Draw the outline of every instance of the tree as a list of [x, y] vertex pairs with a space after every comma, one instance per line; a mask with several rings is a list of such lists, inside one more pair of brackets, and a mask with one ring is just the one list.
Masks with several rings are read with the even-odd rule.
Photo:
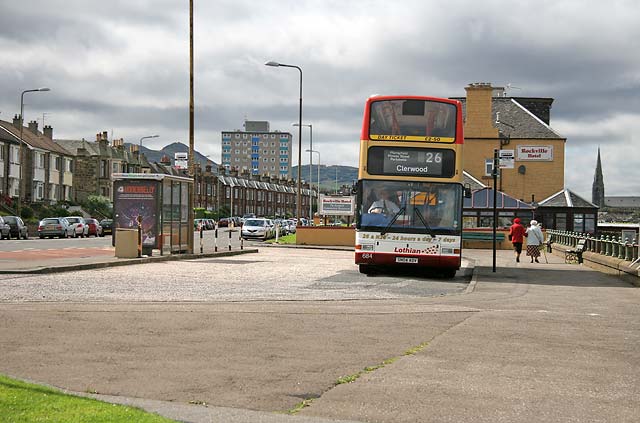
[[105, 217], [112, 217], [113, 212], [112, 207], [110, 200], [106, 197], [98, 195], [90, 195], [87, 199], [85, 204], [83, 205], [86, 209], [91, 215], [97, 215]]

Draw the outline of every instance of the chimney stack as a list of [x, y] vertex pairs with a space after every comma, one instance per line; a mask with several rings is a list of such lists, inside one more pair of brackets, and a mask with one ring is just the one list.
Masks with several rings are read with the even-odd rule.
[[466, 101], [466, 119], [464, 127], [465, 138], [498, 138], [498, 129], [494, 127], [494, 121], [492, 111], [492, 101], [493, 88], [490, 83], [474, 83], [464, 88], [467, 94]]
[[38, 125], [37, 121], [33, 120], [28, 123], [28, 127], [30, 131], [37, 135], [38, 133]]
[[45, 125], [43, 128], [43, 132], [44, 136], [48, 137], [49, 139], [53, 140], [53, 131], [52, 126], [48, 125]]
[[20, 128], [22, 120], [20, 116], [20, 115], [15, 114], [13, 118], [13, 126], [17, 128]]

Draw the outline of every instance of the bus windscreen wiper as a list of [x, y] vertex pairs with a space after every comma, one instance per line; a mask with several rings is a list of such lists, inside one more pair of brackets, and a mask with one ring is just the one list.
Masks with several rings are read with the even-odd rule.
[[432, 230], [424, 218], [422, 214], [418, 208], [416, 207], [414, 207], [414, 211], [426, 229], [428, 234], [432, 237], [434, 237], [435, 236]]
[[392, 219], [387, 225], [381, 232], [381, 235], [385, 235], [396, 221], [400, 215], [404, 214], [406, 207], [402, 206], [399, 210], [393, 217]]

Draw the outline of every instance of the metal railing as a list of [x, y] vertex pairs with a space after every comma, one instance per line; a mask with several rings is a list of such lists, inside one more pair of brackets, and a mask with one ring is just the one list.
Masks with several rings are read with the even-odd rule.
[[632, 266], [640, 261], [638, 245], [638, 239], [629, 240], [628, 238], [622, 239], [622, 237], [608, 236], [595, 237], [594, 235], [567, 231], [547, 230], [547, 242], [556, 243], [573, 248], [575, 248], [581, 239], [585, 239], [585, 245], [584, 250], [602, 255], [629, 261]]

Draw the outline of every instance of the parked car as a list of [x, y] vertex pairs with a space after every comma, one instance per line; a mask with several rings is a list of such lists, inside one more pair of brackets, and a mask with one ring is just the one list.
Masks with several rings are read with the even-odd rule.
[[74, 237], [88, 237], [88, 227], [83, 217], [77, 216], [70, 216], [65, 219], [74, 227]]
[[24, 239], [28, 239], [28, 229], [21, 218], [17, 216], [3, 216], [4, 222], [10, 226], [10, 235], [18, 239], [22, 238]]
[[4, 238], [10, 239], [11, 237], [11, 232], [10, 234], [11, 229], [9, 225], [10, 224], [5, 223], [5, 222], [2, 216], [0, 216], [0, 239], [6, 239]]
[[292, 233], [290, 234], [296, 233], [296, 223], [294, 220], [288, 219], [290, 220], [286, 220], [285, 222], [287, 226], [288, 233]]
[[207, 229], [211, 230], [215, 229], [215, 221], [212, 219], [208, 218], [206, 219], [205, 220]]
[[54, 218], [46, 218], [40, 221], [38, 227], [38, 235], [40, 239], [47, 237], [54, 238], [52, 237], [67, 238], [75, 235], [75, 230], [73, 226], [68, 222], [66, 218], [62, 217], [58, 217]]
[[94, 235], [95, 237], [104, 236], [102, 227], [99, 222], [95, 219], [91, 218], [87, 219], [85, 219], [86, 224], [88, 227], [88, 236]]
[[194, 219], [194, 231], [206, 230], [206, 224], [203, 219], [197, 218], [199, 219]]
[[229, 219], [227, 218], [220, 218], [218, 222], [218, 226], [219, 228], [224, 227], [228, 227], [229, 225]]
[[272, 237], [272, 226], [268, 219], [258, 218], [249, 218], [246, 219], [242, 228], [241, 234], [244, 239], [257, 238], [261, 239], [266, 240]]
[[107, 234], [112, 234], [113, 232], [113, 220], [111, 219], [104, 219], [99, 222], [102, 229], [103, 236]]

